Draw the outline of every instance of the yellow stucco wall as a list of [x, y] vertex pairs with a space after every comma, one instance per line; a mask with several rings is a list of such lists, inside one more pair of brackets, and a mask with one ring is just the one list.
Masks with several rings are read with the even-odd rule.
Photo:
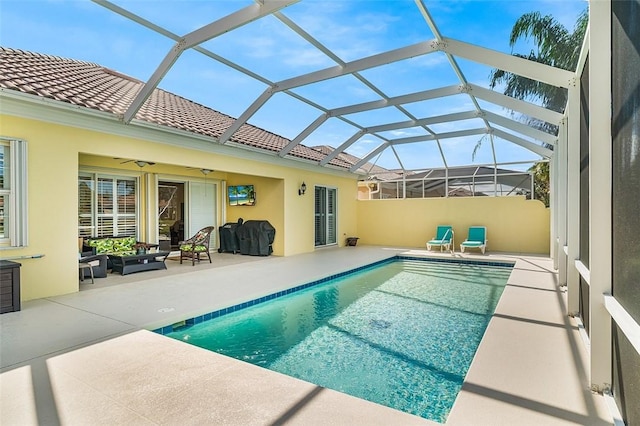
[[529, 201], [521, 197], [457, 197], [455, 198], [438, 198], [395, 200], [362, 200], [358, 202], [357, 216], [359, 244], [382, 245], [425, 248], [426, 241], [432, 238], [438, 225], [452, 225], [455, 232], [456, 250], [459, 250], [459, 243], [465, 239], [469, 226], [487, 226], [488, 251], [549, 254], [550, 219], [549, 210], [538, 200]]
[[[145, 207], [144, 181], [151, 176], [204, 179], [198, 168], [214, 169], [205, 179], [219, 183], [225, 180], [229, 185], [254, 183], [258, 197], [256, 206], [230, 208], [220, 186], [218, 196], [218, 209], [227, 208], [225, 221], [234, 221], [238, 218], [267, 220], [277, 229], [273, 255], [286, 256], [314, 251], [314, 190], [317, 185], [338, 188], [337, 240], [340, 246], [344, 245], [346, 236], [359, 236], [361, 244], [420, 247], [432, 236], [437, 225], [448, 223], [454, 225], [458, 243], [470, 225], [487, 225], [490, 251], [547, 253], [549, 245], [549, 212], [541, 203], [516, 197], [391, 200], [358, 201], [356, 177], [330, 174], [216, 153], [177, 145], [163, 144], [144, 138], [135, 138], [30, 119], [1, 115], [2, 136], [26, 140], [28, 144], [28, 204], [29, 247], [20, 249], [3, 249], [0, 254], [3, 259], [20, 256], [44, 254], [43, 259], [21, 259], [22, 293], [23, 301], [78, 291], [77, 248], [77, 176], [80, 168], [129, 173], [141, 177], [141, 207]], [[150, 160], [156, 165], [141, 169], [133, 163], [120, 164], [126, 158]], [[303, 180], [308, 188], [306, 194], [298, 196], [298, 190]], [[223, 214], [219, 211], [215, 226], [222, 226]], [[155, 215], [142, 214], [142, 225]], [[142, 231], [140, 238], [148, 238]]]
[[256, 176], [249, 176], [242, 174], [229, 174], [227, 181], [228, 186], [237, 185], [246, 185], [250, 184], [254, 185], [254, 190], [256, 194], [256, 202], [254, 206], [229, 206], [225, 193], [224, 202], [227, 206], [227, 222], [237, 222], [240, 217], [245, 221], [250, 220], [267, 220], [276, 230], [273, 246], [274, 254], [279, 255], [284, 254], [284, 232], [281, 232], [285, 229], [284, 210], [282, 207], [284, 203], [284, 185], [282, 179], [275, 179]]
[[[28, 144], [28, 163], [29, 247], [21, 249], [3, 249], [0, 254], [3, 259], [25, 255], [44, 254], [44, 258], [21, 260], [22, 296], [23, 301], [78, 291], [77, 246], [77, 180], [79, 167], [97, 168], [103, 171], [120, 169], [142, 176], [147, 172], [168, 175], [202, 177], [197, 168], [215, 169], [206, 179], [244, 184], [249, 176], [257, 186], [259, 201], [254, 208], [243, 208], [241, 215], [227, 210], [227, 222], [238, 217], [268, 220], [277, 229], [273, 255], [287, 256], [314, 250], [313, 219], [314, 205], [313, 184], [337, 187], [339, 195], [338, 235], [356, 232], [356, 177], [337, 176], [243, 158], [237, 158], [197, 149], [189, 149], [175, 145], [161, 144], [142, 138], [134, 138], [7, 115], [1, 115], [1, 136], [26, 140]], [[141, 169], [133, 163], [120, 164], [123, 160], [114, 159], [141, 159], [157, 163]], [[303, 179], [310, 188], [304, 196], [298, 196], [298, 188]], [[220, 193], [218, 204], [220, 210], [226, 203], [225, 195]], [[145, 204], [143, 179], [141, 185], [141, 205]], [[147, 215], [141, 215], [143, 225]]]

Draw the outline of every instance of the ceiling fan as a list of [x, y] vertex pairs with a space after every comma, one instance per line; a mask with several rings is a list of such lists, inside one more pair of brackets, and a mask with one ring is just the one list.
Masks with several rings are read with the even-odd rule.
[[[129, 160], [122, 161], [120, 164], [124, 164], [126, 163], [133, 162], [141, 168], [146, 166], [149, 165], [155, 165], [156, 163], [148, 161], [140, 160], [129, 159]], [[116, 159], [121, 159], [119, 158], [113, 158]]]
[[205, 176], [212, 172], [214, 172], [214, 170], [205, 168], [190, 167], [186, 167], [187, 169], [194, 170], [196, 169], [200, 171]]

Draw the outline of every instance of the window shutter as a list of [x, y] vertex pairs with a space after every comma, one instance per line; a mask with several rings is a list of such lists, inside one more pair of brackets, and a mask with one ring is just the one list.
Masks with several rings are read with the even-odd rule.
[[336, 189], [328, 189], [327, 194], [327, 233], [327, 244], [334, 244], [337, 242], [336, 233]]
[[94, 183], [90, 176], [79, 176], [78, 181], [78, 233], [80, 237], [88, 237], [92, 236], [93, 220], [93, 200], [95, 192], [94, 189]]

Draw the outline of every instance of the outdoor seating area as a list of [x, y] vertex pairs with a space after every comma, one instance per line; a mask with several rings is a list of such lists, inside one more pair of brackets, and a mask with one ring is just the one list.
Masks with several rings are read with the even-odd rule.
[[[439, 225], [436, 229], [436, 235], [426, 243], [427, 250], [431, 251], [433, 247], [440, 247], [440, 252], [444, 250], [453, 252], [455, 249], [455, 234], [453, 226], [449, 225]], [[488, 240], [487, 237], [487, 228], [484, 226], [469, 226], [466, 239], [460, 243], [460, 252], [464, 253], [465, 249], [476, 248], [480, 250], [482, 254], [485, 254], [487, 247]]]
[[135, 237], [126, 237], [114, 237], [92, 238], [87, 239], [79, 238], [79, 267], [80, 279], [83, 283], [86, 278], [91, 278], [91, 282], [95, 284], [95, 278], [105, 278], [109, 272], [124, 275], [135, 272], [162, 269], [166, 269], [165, 262], [170, 253], [169, 251], [158, 250], [159, 245], [137, 241]]

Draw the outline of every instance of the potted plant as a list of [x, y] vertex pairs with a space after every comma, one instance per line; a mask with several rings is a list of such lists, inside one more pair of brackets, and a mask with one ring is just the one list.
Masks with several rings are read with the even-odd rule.
[[346, 245], [349, 246], [356, 246], [358, 241], [359, 237], [347, 237], [346, 240]]
[[142, 243], [136, 243], [133, 247], [136, 252], [136, 254], [146, 254], [148, 247], [146, 244]]

